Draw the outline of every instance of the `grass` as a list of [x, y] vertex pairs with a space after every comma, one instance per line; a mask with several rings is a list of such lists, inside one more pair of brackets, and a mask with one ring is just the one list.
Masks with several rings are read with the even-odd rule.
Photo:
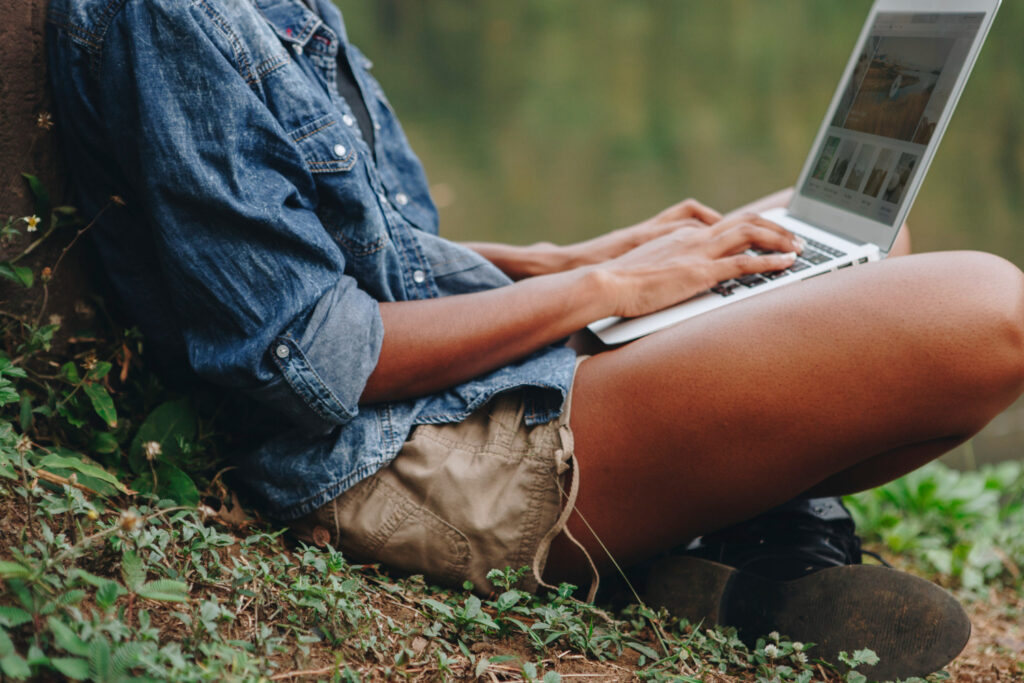
[[[493, 572], [501, 591], [484, 601], [467, 591], [445, 590], [425, 584], [420, 576], [396, 580], [378, 567], [351, 564], [339, 551], [292, 545], [283, 533], [254, 522], [231, 505], [183, 507], [173, 501], [120, 494], [104, 497], [88, 494], [73, 480], [53, 484], [29, 464], [24, 443], [9, 426], [0, 433], [0, 667], [5, 679], [144, 680], [516, 680], [554, 682], [585, 674], [594, 680], [765, 681], [858, 680], [856, 670], [843, 676], [813, 661], [813, 646], [789, 642], [776, 634], [747, 649], [729, 631], [697, 628], [636, 604], [615, 617], [573, 598], [571, 585], [536, 597], [513, 588], [518, 571]], [[961, 474], [937, 464], [850, 501], [863, 529], [884, 549], [893, 550], [911, 568], [972, 593], [997, 584], [1018, 591], [1024, 542], [1020, 540], [1022, 469], [1018, 462]], [[870, 661], [871, 652], [851, 653], [847, 663]]]

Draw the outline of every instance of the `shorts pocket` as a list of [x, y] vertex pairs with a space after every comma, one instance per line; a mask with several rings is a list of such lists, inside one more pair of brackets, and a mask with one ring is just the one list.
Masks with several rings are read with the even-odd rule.
[[339, 501], [338, 517], [339, 545], [343, 550], [364, 558], [406, 572], [421, 574], [438, 583], [457, 586], [465, 577], [471, 554], [468, 540], [464, 534], [424, 507], [415, 503], [379, 474], [350, 490], [355, 496], [344, 494]]

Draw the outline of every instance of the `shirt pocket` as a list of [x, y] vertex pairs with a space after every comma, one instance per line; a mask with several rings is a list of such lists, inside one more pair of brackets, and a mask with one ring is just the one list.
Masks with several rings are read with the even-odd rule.
[[352, 258], [377, 253], [389, 243], [386, 225], [359, 159], [356, 142], [334, 114], [329, 113], [315, 118], [291, 132], [289, 137], [299, 150], [306, 168], [315, 182], [317, 194], [315, 210], [322, 223], [345, 253]]

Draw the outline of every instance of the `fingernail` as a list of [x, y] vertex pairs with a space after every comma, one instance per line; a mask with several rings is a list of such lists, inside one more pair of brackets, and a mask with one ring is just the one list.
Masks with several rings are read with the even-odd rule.
[[806, 241], [802, 237], [794, 235], [794, 241], [798, 248], [798, 252], [802, 252], [807, 246]]
[[783, 253], [779, 256], [786, 258], [788, 260], [795, 260], [798, 254], [795, 252], [785, 252], [787, 253]]

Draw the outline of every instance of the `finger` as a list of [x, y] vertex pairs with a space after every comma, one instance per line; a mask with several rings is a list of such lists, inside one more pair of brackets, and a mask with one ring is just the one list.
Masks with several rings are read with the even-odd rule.
[[714, 261], [715, 276], [718, 282], [744, 275], [758, 273], [771, 272], [785, 269], [793, 265], [798, 255], [794, 252], [757, 255], [742, 253], [724, 257]]
[[664, 217], [671, 220], [677, 220], [689, 218], [695, 218], [705, 225], [712, 225], [723, 219], [722, 215], [713, 209], [694, 199], [687, 199], [671, 207], [664, 212]]
[[748, 223], [773, 230], [781, 234], [792, 235], [794, 234], [781, 226], [757, 214], [749, 213], [739, 215], [727, 218], [715, 224], [712, 228], [714, 234], [719, 234], [737, 226]]
[[781, 252], [801, 252], [803, 247], [801, 240], [787, 231], [779, 231], [763, 226], [750, 223], [743, 223], [717, 235], [708, 243], [709, 255], [715, 257], [736, 254], [751, 248]]

